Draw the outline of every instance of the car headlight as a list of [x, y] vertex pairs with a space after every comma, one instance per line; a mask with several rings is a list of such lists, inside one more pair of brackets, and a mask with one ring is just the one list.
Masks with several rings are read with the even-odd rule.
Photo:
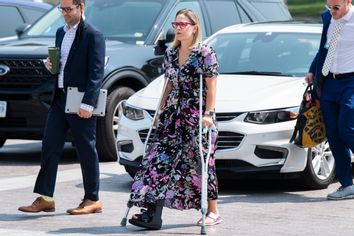
[[244, 121], [246, 122], [260, 124], [270, 124], [288, 121], [296, 119], [299, 111], [299, 107], [290, 107], [292, 108], [288, 108], [273, 110], [261, 111], [249, 112], [246, 116]]
[[139, 120], [144, 119], [144, 114], [142, 109], [135, 108], [126, 104], [125, 100], [124, 102], [122, 102], [123, 115], [129, 119], [134, 120]]

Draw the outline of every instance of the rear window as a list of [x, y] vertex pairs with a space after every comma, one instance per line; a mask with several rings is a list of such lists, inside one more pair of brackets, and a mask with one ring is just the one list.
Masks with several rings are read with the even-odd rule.
[[31, 24], [34, 22], [41, 16], [46, 12], [46, 10], [42, 10], [38, 9], [24, 7], [20, 7], [21, 12], [22, 12]]
[[24, 22], [17, 8], [9, 6], [0, 6], [0, 37], [4, 37], [16, 35], [15, 29], [23, 24]]
[[207, 1], [206, 2], [206, 7], [211, 20], [214, 32], [227, 26], [241, 23], [241, 18], [238, 12], [237, 6], [233, 0], [209, 0]]
[[268, 20], [289, 20], [289, 15], [288, 10], [287, 10], [285, 5], [278, 1], [277, 2], [265, 1], [254, 1], [256, 2], [251, 2], [255, 9]]

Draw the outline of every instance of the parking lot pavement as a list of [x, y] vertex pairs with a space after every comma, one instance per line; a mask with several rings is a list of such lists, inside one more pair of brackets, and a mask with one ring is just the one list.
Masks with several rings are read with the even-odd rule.
[[[194, 225], [200, 216], [200, 212], [194, 210], [180, 211], [165, 209], [163, 213], [163, 229], [158, 231], [145, 231], [131, 225], [121, 227], [120, 222], [126, 208], [131, 183], [131, 179], [117, 163], [101, 163], [101, 199], [104, 205], [103, 213], [97, 214], [74, 216], [66, 214], [66, 209], [74, 207], [80, 202], [83, 192], [80, 168], [75, 155], [75, 150], [68, 145], [64, 152], [62, 161], [59, 169], [55, 194], [56, 206], [56, 212], [48, 213], [27, 214], [17, 211], [18, 206], [30, 204], [36, 196], [32, 191], [35, 178], [39, 167], [40, 143], [36, 142], [32, 143], [18, 141], [7, 144], [0, 152], [0, 197], [1, 201], [0, 222], [0, 235], [39, 235], [144, 235], [199, 235], [201, 229]], [[327, 193], [333, 191], [338, 187], [338, 183], [332, 184], [327, 190], [305, 191], [285, 181], [235, 181], [221, 184], [219, 207], [224, 221], [219, 225], [207, 228], [208, 235], [220, 235], [224, 236], [243, 235], [248, 236], [269, 235], [294, 236], [301, 235], [350, 236], [354, 235], [354, 200], [336, 201], [327, 201], [325, 197]], [[133, 208], [130, 215], [139, 211]]]

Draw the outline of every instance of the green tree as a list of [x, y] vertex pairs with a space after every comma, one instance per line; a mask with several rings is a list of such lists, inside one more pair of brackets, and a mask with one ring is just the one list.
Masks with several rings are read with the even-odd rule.
[[306, 0], [288, 0], [288, 7], [290, 12], [294, 18], [294, 19], [303, 20], [320, 21], [320, 17], [321, 13], [325, 10], [325, 5], [326, 1], [324, 0], [310, 0], [312, 1]]
[[58, 4], [60, 1], [61, 0], [43, 0], [44, 2], [54, 5]]

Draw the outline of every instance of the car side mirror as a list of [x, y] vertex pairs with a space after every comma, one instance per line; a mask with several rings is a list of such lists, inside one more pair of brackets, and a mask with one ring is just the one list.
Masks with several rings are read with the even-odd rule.
[[167, 45], [165, 44], [169, 43], [173, 42], [173, 41], [175, 37], [175, 33], [173, 29], [171, 28], [167, 31], [165, 39], [162, 39], [158, 40], [156, 46], [153, 48], [155, 49], [154, 51], [155, 55], [164, 55], [165, 52], [167, 48]]
[[16, 32], [16, 34], [19, 38], [23, 33], [23, 32], [29, 28], [30, 26], [30, 24], [24, 24], [20, 26], [15, 30]]
[[174, 41], [173, 40], [175, 39], [175, 32], [173, 28], [169, 28], [169, 29], [166, 34], [166, 43], [170, 43]]

